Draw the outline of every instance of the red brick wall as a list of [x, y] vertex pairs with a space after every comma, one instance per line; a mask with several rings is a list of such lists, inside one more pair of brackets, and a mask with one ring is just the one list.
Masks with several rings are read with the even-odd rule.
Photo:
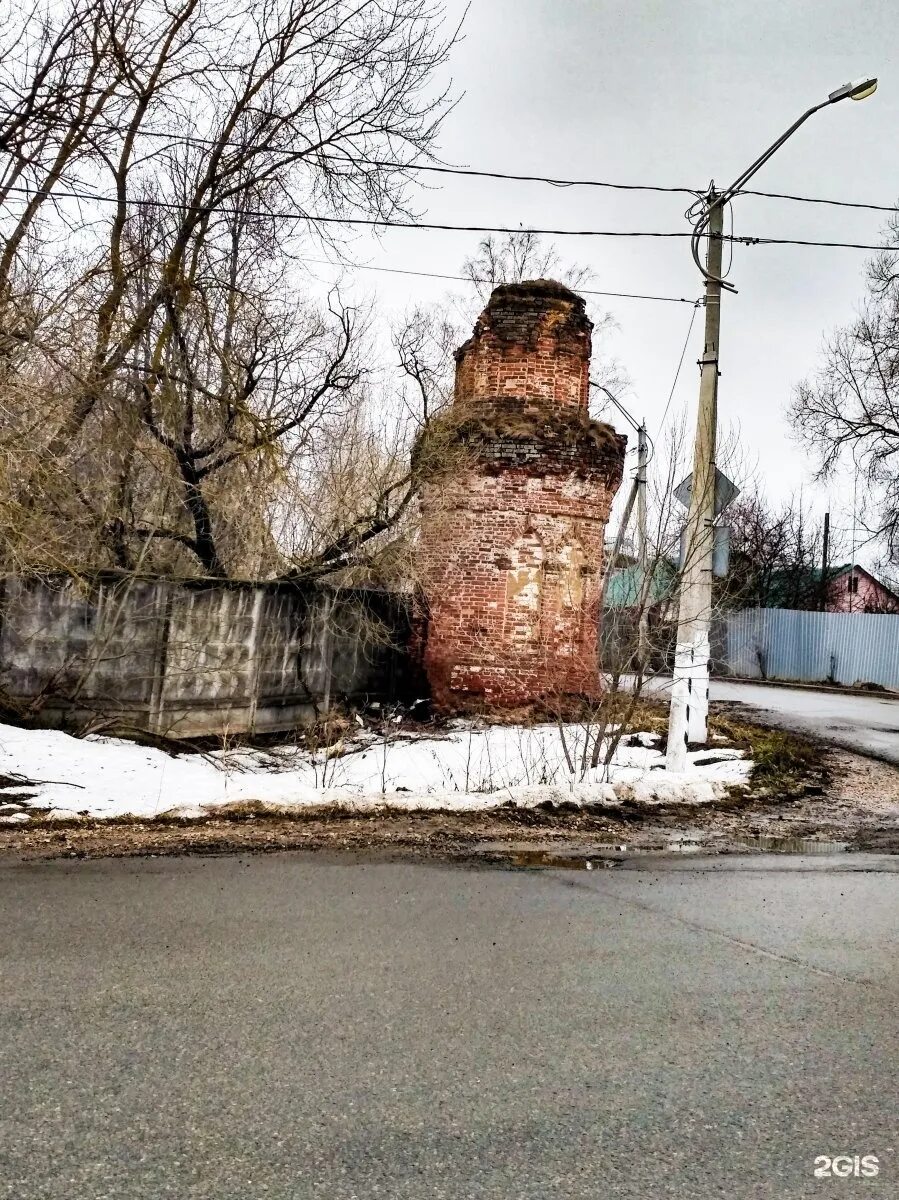
[[418, 567], [426, 609], [424, 663], [437, 707], [451, 711], [479, 702], [494, 706], [517, 705], [558, 695], [598, 695], [597, 630], [604, 533], [613, 496], [621, 479], [625, 440], [586, 415], [591, 328], [582, 299], [559, 284], [540, 281], [496, 288], [469, 341], [458, 351], [455, 400], [446, 420], [450, 436], [463, 444], [462, 465], [429, 477], [420, 491], [421, 522]]
[[555, 406], [569, 406], [586, 410], [592, 326], [584, 314], [584, 302], [568, 289], [548, 281], [497, 288], [475, 326], [472, 338], [457, 351], [456, 401], [512, 396], [529, 402], [546, 401]]

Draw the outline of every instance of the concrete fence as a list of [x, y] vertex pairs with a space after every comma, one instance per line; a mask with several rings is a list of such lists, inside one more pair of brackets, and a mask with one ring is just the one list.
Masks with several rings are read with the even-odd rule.
[[10, 577], [0, 580], [0, 699], [45, 726], [135, 729], [177, 737], [286, 730], [313, 718], [338, 700], [355, 702], [404, 698], [416, 679], [406, 654], [410, 613], [403, 599], [372, 591], [265, 583], [215, 583], [136, 579], [111, 574], [94, 579]]
[[891, 689], [899, 689], [899, 615], [832, 613], [778, 609], [752, 609], [723, 615], [720, 620], [717, 639], [722, 669], [730, 675], [746, 678], [765, 678], [815, 682], [833, 682], [846, 685], [875, 684]]

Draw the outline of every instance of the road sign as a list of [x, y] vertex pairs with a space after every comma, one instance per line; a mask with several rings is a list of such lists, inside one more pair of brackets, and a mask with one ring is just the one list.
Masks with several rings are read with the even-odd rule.
[[[729, 570], [730, 552], [730, 526], [713, 526], [713, 533], [712, 572], [714, 577], [723, 578], [727, 576]], [[679, 570], [683, 570], [687, 552], [686, 543], [686, 526], [681, 530], [680, 541]]]
[[[715, 484], [715, 509], [713, 514], [717, 517], [739, 495], [740, 489], [720, 471], [716, 467]], [[691, 472], [674, 491], [674, 495], [683, 506], [689, 510], [691, 498], [693, 476]]]

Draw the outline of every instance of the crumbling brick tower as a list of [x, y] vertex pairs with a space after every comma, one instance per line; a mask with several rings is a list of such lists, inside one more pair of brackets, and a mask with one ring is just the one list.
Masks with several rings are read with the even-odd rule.
[[454, 401], [443, 417], [432, 425], [419, 445], [421, 528], [418, 568], [425, 605], [424, 664], [436, 706], [446, 712], [478, 705], [508, 707], [560, 696], [596, 696], [600, 690], [597, 643], [604, 534], [612, 500], [621, 480], [626, 439], [588, 416], [588, 380], [592, 330], [583, 299], [558, 282], [540, 280], [495, 288], [468, 341], [457, 351]]

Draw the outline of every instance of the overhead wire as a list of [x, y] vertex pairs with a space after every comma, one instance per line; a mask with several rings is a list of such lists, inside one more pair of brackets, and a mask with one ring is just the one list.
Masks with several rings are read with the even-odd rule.
[[[452, 274], [364, 264], [350, 264], [353, 270], [357, 269], [470, 283], [489, 283], [489, 279]], [[687, 304], [695, 306], [699, 301], [685, 297], [669, 296], [651, 294], [601, 290], [578, 287], [578, 294]], [[331, 260], [311, 258], [304, 258], [304, 262], [335, 266]]]
[[[638, 434], [638, 438], [641, 433], [649, 444], [649, 454], [646, 461], [647, 466], [655, 456], [655, 444], [648, 432], [645, 422], [639, 422], [627, 409], [621, 402], [605, 385], [593, 380], [588, 380], [590, 387], [603, 393], [607, 402], [600, 407], [599, 414], [603, 412], [609, 402], [614, 405]], [[639, 440], [637, 447], [633, 448], [639, 452]]]
[[726, 267], [723, 272], [723, 278], [726, 279], [730, 275], [733, 265], [734, 212], [732, 205], [728, 205], [728, 214], [730, 231], [729, 235], [728, 250], [728, 262]]
[[[390, 169], [520, 182], [537, 182], [560, 188], [585, 187], [627, 191], [638, 191], [698, 195], [702, 190], [681, 185], [637, 184], [587, 178], [568, 178], [529, 173], [508, 172], [442, 164], [408, 162], [386, 159], [355, 159], [348, 155], [328, 154], [309, 149], [297, 151], [285, 149], [268, 151], [299, 159], [304, 153], [317, 156], [327, 161], [353, 163]], [[755, 189], [740, 188], [734, 194], [878, 212], [896, 212], [897, 204], [850, 201]], [[217, 139], [171, 131], [144, 128], [140, 130], [140, 137], [160, 138], [177, 143], [216, 146], [220, 145], [244, 149], [247, 143], [234, 139]], [[98, 127], [118, 132], [120, 127], [110, 124], [98, 123]]]
[[808, 247], [841, 248], [871, 251], [884, 251], [895, 252], [899, 251], [899, 246], [870, 243], [855, 243], [836, 241], [770, 237], [763, 237], [751, 235], [737, 235], [731, 238], [725, 235], [723, 240], [748, 246], [763, 245], [787, 245]]
[[882, 212], [897, 212], [897, 204], [887, 205], [873, 203], [837, 200], [826, 198], [804, 196], [795, 194], [774, 192], [751, 189], [741, 189], [735, 194], [785, 200], [813, 204]]
[[657, 432], [660, 437], [666, 420], [679, 378], [697, 314], [702, 302], [698, 300], [694, 305], [687, 332], [680, 355], [671, 388], [659, 423]]
[[[297, 211], [275, 212], [261, 210], [241, 209], [240, 216], [306, 221], [314, 224], [415, 229], [452, 232], [517, 234], [528, 233], [558, 237], [606, 237], [610, 238], [697, 239], [710, 236], [704, 232], [641, 230], [555, 229], [521, 226], [473, 225], [399, 220], [386, 218], [324, 216]], [[875, 251], [896, 251], [898, 247], [879, 244], [769, 237], [753, 235], [723, 235], [722, 240], [743, 245], [789, 245], [828, 248], [842, 248]], [[211, 208], [207, 205], [193, 205], [145, 197], [136, 197], [125, 200], [126, 205], [166, 209], [174, 211], [203, 213], [228, 210]], [[120, 204], [119, 197], [79, 191], [54, 189], [46, 193], [48, 198], [71, 199], [99, 203]], [[40, 195], [42, 190], [13, 185], [7, 190], [32, 196]]]
[[[605, 395], [607, 404], [609, 402], [614, 405], [630, 424], [637, 431], [642, 427], [640, 422], [638, 422], [622, 403], [605, 385], [593, 380], [589, 380], [589, 386], [601, 392]], [[607, 406], [605, 404], [601, 407], [600, 412]]]
[[[318, 224], [388, 228], [403, 228], [439, 231], [484, 233], [530, 233], [551, 236], [683, 238], [692, 237], [690, 233], [682, 231], [573, 230], [537, 228], [521, 226], [471, 225], [403, 220], [390, 218], [321, 216], [300, 211], [275, 212], [242, 208], [238, 210], [240, 216], [303, 221]], [[180, 212], [213, 213], [230, 211], [213, 205], [196, 205], [146, 197], [133, 197], [125, 199], [126, 206], [156, 208]], [[54, 188], [45, 193], [47, 198], [72, 199], [96, 203], [121, 204], [120, 197], [95, 193]], [[43, 190], [14, 185], [6, 190], [34, 197], [42, 194]]]
[[[671, 388], [661, 417], [658, 423], [657, 432], [657, 438], [661, 435], [676, 388], [682, 368], [698, 310], [704, 304], [700, 298], [691, 304], [693, 309], [685, 338], [680, 354]], [[639, 427], [636, 420], [624, 407], [621, 403], [605, 386], [590, 379], [590, 386], [603, 392], [608, 400], [619, 409], [635, 429], [642, 427], [650, 447], [650, 452], [647, 458], [647, 467], [655, 457], [656, 448], [655, 441], [649, 434], [643, 422]]]
[[[576, 187], [589, 187], [628, 191], [642, 191], [664, 193], [696, 194], [696, 189], [682, 186], [625, 183], [581, 178], [570, 178], [497, 171], [434, 163], [409, 162], [330, 153], [311, 146], [300, 150], [274, 147], [267, 148], [266, 152], [298, 159], [305, 157], [316, 158], [331, 162], [428, 173], [486, 178], [518, 182], [538, 182], [561, 188]], [[237, 139], [206, 137], [182, 132], [142, 128], [137, 136], [169, 140], [169, 142], [205, 146], [220, 146], [247, 150], [248, 142]], [[120, 133], [120, 127], [108, 122], [95, 122], [93, 128]]]

